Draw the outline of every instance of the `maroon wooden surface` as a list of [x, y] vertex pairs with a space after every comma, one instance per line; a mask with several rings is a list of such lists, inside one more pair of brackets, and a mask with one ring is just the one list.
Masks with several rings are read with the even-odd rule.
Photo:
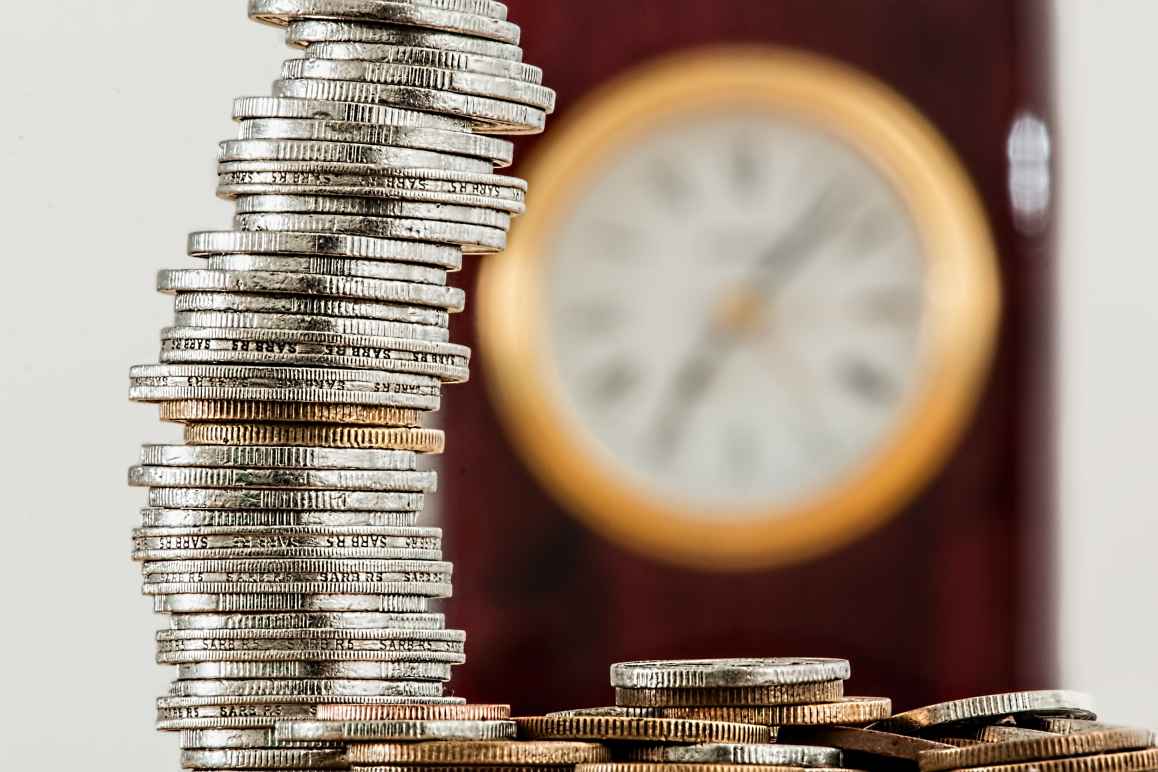
[[[702, 573], [665, 566], [610, 544], [564, 512], [539, 488], [513, 452], [489, 403], [480, 366], [471, 384], [449, 390], [443, 415], [450, 433], [442, 484], [449, 558], [456, 562], [455, 598], [448, 606], [451, 623], [468, 631], [468, 664], [456, 672], [455, 691], [475, 701], [512, 702], [521, 713], [610, 702], [606, 666], [616, 660], [657, 657], [801, 654], [849, 657], [853, 662], [852, 693], [891, 695], [901, 707], [972, 693], [1045, 685], [1053, 674], [1049, 447], [1051, 245], [1048, 236], [1029, 238], [1016, 234], [1009, 212], [1005, 140], [1013, 117], [1027, 107], [1049, 118], [1048, 17], [1040, 3], [988, 0], [509, 0], [511, 18], [523, 27], [527, 61], [545, 67], [547, 83], [558, 90], [561, 122], [578, 96], [632, 66], [685, 47], [726, 42], [785, 44], [826, 54], [875, 74], [917, 105], [955, 146], [986, 201], [1001, 255], [1006, 306], [995, 369], [980, 410], [950, 463], [906, 512], [869, 537], [815, 562], [780, 570], [741, 574]], [[474, 343], [473, 320], [467, 315], [456, 321], [455, 339]], [[459, 276], [462, 286], [473, 287], [473, 268]], [[520, 141], [524, 159], [539, 139]]]

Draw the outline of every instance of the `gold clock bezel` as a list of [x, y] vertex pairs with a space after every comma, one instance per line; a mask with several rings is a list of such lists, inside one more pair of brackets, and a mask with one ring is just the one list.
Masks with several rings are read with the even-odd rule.
[[[742, 570], [801, 561], [835, 549], [880, 526], [914, 496], [943, 463], [975, 408], [995, 346], [1001, 300], [995, 247], [981, 201], [956, 154], [918, 111], [885, 85], [849, 67], [818, 56], [781, 49], [717, 48], [676, 55], [623, 77], [575, 106], [570, 122], [556, 130], [527, 169], [530, 191], [527, 215], [515, 225], [508, 250], [484, 263], [477, 296], [480, 348], [494, 401], [516, 448], [539, 481], [569, 510], [610, 540], [660, 560], [707, 569]], [[681, 114], [730, 108], [763, 109], [813, 124], [856, 148], [889, 180], [910, 211], [927, 260], [926, 312], [927, 338], [921, 377], [909, 407], [877, 451], [832, 488], [798, 505], [747, 510], [679, 508], [624, 474], [565, 402], [559, 377], [547, 352], [540, 254], [574, 199], [584, 191], [605, 157]]]

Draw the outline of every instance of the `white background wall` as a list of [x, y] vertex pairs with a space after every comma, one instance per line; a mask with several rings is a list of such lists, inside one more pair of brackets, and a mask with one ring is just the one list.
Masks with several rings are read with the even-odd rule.
[[1158, 302], [1158, 250], [1154, 242], [1158, 209], [1158, 98], [1152, 83], [1158, 70], [1158, 3], [1153, 0], [1059, 0], [1059, 62], [1063, 175], [1063, 263], [1061, 316], [1062, 432], [1060, 494], [1063, 524], [1061, 544], [1061, 648], [1065, 682], [1096, 691], [1106, 716], [1158, 726], [1158, 704], [1149, 695], [1158, 683], [1158, 558], [1156, 554], [1158, 482], [1154, 444], [1158, 431]]
[[[171, 302], [151, 292], [155, 269], [184, 263], [183, 236], [191, 228], [226, 226], [229, 209], [212, 197], [215, 141], [232, 133], [228, 112], [233, 95], [265, 92], [283, 56], [278, 33], [245, 22], [241, 0], [181, 5], [154, 0], [19, 2], [17, 17], [6, 21], [0, 64], [5, 93], [0, 109], [0, 222], [3, 228], [4, 293], [0, 308], [0, 430], [5, 554], [0, 566], [4, 592], [0, 769], [68, 762], [121, 772], [175, 769], [174, 739], [152, 732], [152, 700], [168, 685], [169, 670], [152, 665], [154, 620], [126, 554], [141, 495], [120, 483], [142, 440], [177, 439], [150, 409], [125, 402], [126, 366], [156, 357], [157, 332], [171, 314]], [[1158, 704], [1150, 697], [1158, 674], [1158, 632], [1152, 596], [1158, 580], [1153, 503], [1158, 486], [1150, 440], [1158, 434], [1158, 359], [1151, 351], [1158, 318], [1152, 299], [1158, 275], [1158, 252], [1152, 245], [1158, 160], [1158, 106], [1150, 81], [1158, 66], [1158, 2], [1151, 0], [1061, 0], [1065, 251], [1063, 293], [1063, 642], [1064, 682], [1097, 691], [1109, 717], [1158, 725]]]

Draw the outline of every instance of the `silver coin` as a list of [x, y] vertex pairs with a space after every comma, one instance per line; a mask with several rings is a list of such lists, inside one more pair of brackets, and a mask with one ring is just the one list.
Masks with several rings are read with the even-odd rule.
[[225, 559], [238, 560], [268, 558], [291, 559], [364, 559], [387, 560], [442, 560], [442, 551], [412, 548], [386, 548], [270, 547], [266, 548], [229, 548], [200, 550], [194, 549], [138, 549], [131, 552], [132, 559], [141, 562], [172, 560], [204, 560]]
[[306, 57], [333, 60], [356, 60], [410, 65], [471, 72], [516, 80], [538, 85], [542, 85], [543, 73], [541, 68], [520, 62], [506, 59], [448, 50], [383, 43], [319, 42], [306, 46]]
[[361, 124], [367, 124], [468, 133], [472, 132], [472, 123], [469, 119], [401, 108], [329, 101], [282, 98], [266, 96], [238, 97], [234, 102], [232, 116], [237, 121], [256, 119], [277, 119], [337, 121]]
[[222, 271], [272, 271], [321, 274], [429, 284], [443, 286], [447, 281], [447, 271], [411, 264], [348, 258], [304, 257], [230, 254], [209, 257], [206, 264], [209, 270]]
[[[488, 253], [505, 249], [507, 237], [506, 230], [443, 221], [339, 215], [307, 214], [256, 213], [235, 215], [233, 222], [238, 229], [252, 231], [289, 231], [312, 230], [316, 232], [335, 232], [385, 238], [396, 238], [438, 242], [458, 245], [467, 253]], [[326, 277], [317, 277], [309, 282], [282, 280], [287, 285], [298, 285], [302, 289], [264, 290], [286, 292], [292, 294], [326, 294], [348, 297], [408, 302], [392, 295], [373, 294], [369, 288], [362, 291], [370, 294], [343, 294], [334, 287], [339, 280], [319, 281]], [[461, 310], [466, 298], [459, 298], [459, 307], [441, 306]], [[242, 285], [236, 291], [247, 291]], [[190, 287], [191, 290], [211, 288]], [[410, 285], [418, 289], [420, 285]]]
[[360, 561], [255, 559], [240, 561], [211, 560], [207, 561], [167, 561], [150, 563], [143, 566], [142, 571], [147, 581], [152, 577], [170, 574], [207, 573], [261, 574], [270, 573], [291, 574], [306, 573], [335, 574], [344, 573], [364, 573], [402, 577], [437, 577], [442, 580], [449, 580], [453, 565], [447, 562], [417, 561]]
[[516, 733], [516, 726], [514, 721], [442, 721], [399, 720], [395, 721], [287, 721], [277, 726], [277, 740], [287, 742], [333, 741], [346, 742], [404, 742], [446, 740], [490, 740], [513, 739]]
[[[226, 200], [251, 195], [322, 196], [405, 201], [486, 209], [513, 215], [521, 214], [525, 209], [525, 192], [515, 188], [501, 188], [453, 181], [417, 180], [392, 174], [375, 174], [370, 167], [353, 167], [329, 171], [316, 169], [239, 169], [240, 162], [219, 169], [217, 195]], [[498, 193], [497, 198], [477, 194], [485, 190]], [[277, 162], [245, 162], [246, 165], [272, 165]]]
[[289, 641], [294, 642], [309, 640], [374, 641], [382, 644], [383, 649], [393, 647], [399, 650], [428, 648], [432, 651], [461, 651], [466, 637], [464, 631], [444, 629], [411, 629], [377, 628], [337, 629], [326, 628], [246, 629], [203, 629], [185, 630], [163, 629], [156, 632], [156, 640], [162, 642], [184, 641], [203, 646], [209, 641], [259, 642]]
[[524, 134], [540, 133], [545, 126], [547, 113], [538, 108], [506, 101], [473, 95], [423, 88], [352, 81], [316, 79], [279, 79], [273, 83], [273, 92], [276, 97], [336, 101], [343, 101], [376, 105], [394, 105], [405, 108], [422, 109], [473, 119], [476, 131], [481, 133]]
[[[246, 730], [189, 730], [181, 732], [180, 745], [181, 749], [234, 749], [257, 748], [275, 748], [285, 743], [279, 743], [275, 738], [272, 729], [250, 729]], [[342, 748], [342, 744], [336, 743], [319, 742], [304, 744], [291, 744], [296, 747], [307, 749]]]
[[625, 662], [612, 665], [610, 672], [612, 685], [619, 688], [648, 688], [652, 689], [691, 688], [715, 688], [784, 685], [821, 682], [847, 679], [851, 673], [848, 660], [813, 658], [787, 658], [649, 661]]
[[523, 61], [523, 51], [519, 46], [501, 43], [472, 36], [404, 27], [383, 26], [324, 20], [303, 20], [293, 22], [288, 26], [286, 35], [287, 43], [292, 46], [306, 46], [314, 43], [341, 42], [394, 45], [454, 52], [519, 62]]
[[271, 511], [199, 510], [147, 508], [141, 510], [141, 526], [147, 528], [295, 528], [299, 527], [320, 528], [413, 527], [418, 523], [420, 512], [324, 511]]
[[184, 750], [181, 754], [181, 764], [183, 768], [209, 770], [232, 770], [236, 769], [257, 770], [300, 770], [343, 769], [347, 768], [344, 749], [323, 750], [271, 749], [227, 749], [223, 750]]
[[305, 469], [351, 469], [397, 471], [417, 471], [418, 454], [407, 451], [276, 446], [201, 446], [146, 444], [141, 447], [140, 464], [154, 466], [258, 467], [285, 467]]
[[231, 705], [206, 705], [158, 708], [155, 713], [158, 730], [165, 731], [199, 728], [246, 728], [273, 727], [278, 720], [316, 718], [318, 714], [318, 704], [280, 704], [274, 703], [239, 706]]
[[283, 64], [282, 77], [287, 80], [302, 79], [321, 79], [373, 83], [452, 92], [477, 96], [525, 105], [550, 113], [555, 108], [555, 94], [551, 89], [525, 81], [473, 72], [402, 64], [349, 60], [334, 60], [305, 58], [288, 60]]
[[362, 679], [203, 679], [175, 681], [171, 684], [168, 697], [157, 699], [158, 707], [197, 704], [213, 705], [276, 702], [272, 697], [295, 697], [300, 702], [356, 697], [361, 698], [404, 697], [417, 698], [441, 696], [443, 689], [442, 683], [419, 681], [390, 681]]
[[249, 650], [159, 652], [155, 658], [156, 664], [169, 665], [206, 662], [261, 662], [302, 661], [385, 662], [398, 663], [430, 661], [455, 665], [465, 662], [465, 655], [437, 654], [425, 654], [344, 649], [331, 644], [328, 648], [306, 649], [271, 649]]
[[290, 660], [278, 662], [198, 662], [178, 665], [178, 678], [183, 680], [196, 679], [327, 679], [395, 681], [433, 681], [444, 682], [450, 680], [453, 663], [441, 662], [343, 661], [323, 662]]
[[780, 744], [749, 744], [709, 743], [707, 744], [675, 746], [643, 746], [627, 749], [625, 755], [626, 760], [675, 764], [704, 764], [749, 765], [792, 767], [841, 767], [843, 755], [839, 749], [816, 746]]
[[981, 696], [937, 704], [900, 713], [871, 725], [872, 729], [903, 734], [917, 733], [930, 727], [966, 721], [988, 720], [1016, 714], [1049, 715], [1074, 718], [1096, 719], [1094, 701], [1090, 695], [1079, 692], [1063, 690], [1041, 690]]
[[310, 613], [252, 614], [183, 614], [170, 617], [171, 630], [274, 630], [297, 629], [333, 629], [337, 630], [386, 629], [439, 630], [444, 629], [445, 621], [444, 615], [437, 613], [413, 614], [397, 614], [354, 612], [318, 612]]
[[173, 304], [177, 313], [197, 311], [268, 314], [355, 320], [360, 319], [424, 326], [443, 331], [448, 327], [450, 315], [447, 311], [422, 307], [361, 300], [350, 300], [301, 296], [284, 296], [222, 292], [178, 293]]
[[[408, 304], [461, 311], [465, 304], [465, 292], [456, 288], [359, 278], [272, 271], [215, 271], [196, 269], [160, 270], [156, 287], [163, 292], [223, 292], [295, 294], [318, 295]], [[281, 215], [252, 215], [252, 217], [278, 217]]]
[[292, 547], [324, 546], [339, 548], [357, 547], [437, 549], [441, 546], [441, 528], [322, 528], [314, 527], [292, 528], [250, 528], [140, 528], [132, 530], [134, 545], [140, 548], [159, 549], [201, 549], [279, 546]]
[[520, 30], [518, 26], [498, 17], [452, 11], [396, 0], [249, 0], [249, 14], [251, 18], [282, 27], [301, 19], [327, 19], [367, 21], [445, 31], [487, 39], [510, 45], [517, 45], [520, 41]]
[[154, 610], [159, 613], [183, 614], [190, 613], [370, 612], [375, 613], [422, 613], [428, 610], [427, 598], [416, 595], [380, 595], [363, 592], [347, 593], [291, 593], [253, 594], [245, 587], [229, 593], [220, 592], [184, 593], [153, 597]]
[[168, 363], [242, 364], [331, 367], [345, 369], [363, 369], [433, 376], [444, 382], [463, 382], [470, 378], [469, 351], [453, 345], [400, 339], [342, 336], [317, 332], [249, 329], [170, 328], [162, 333], [161, 362]]
[[[339, 370], [318, 368], [222, 366], [214, 365], [150, 365], [134, 367], [130, 374], [130, 398], [136, 401], [153, 402], [180, 400], [228, 400], [274, 402], [289, 401], [322, 404], [345, 404], [376, 405], [436, 411], [440, 404], [440, 388], [438, 379], [425, 376], [369, 370]], [[259, 508], [278, 509], [287, 507], [267, 506]]]
[[366, 319], [280, 314], [255, 314], [235, 312], [194, 311], [175, 313], [174, 320], [176, 326], [189, 328], [288, 331], [307, 331], [363, 337], [395, 338], [407, 340], [443, 343], [448, 341], [450, 332], [445, 328]]
[[[490, 208], [461, 206], [433, 203], [411, 202], [380, 198], [365, 198], [346, 196], [323, 196], [258, 194], [237, 196], [234, 201], [237, 214], [272, 213], [295, 213], [432, 220], [508, 230], [511, 223], [511, 215]], [[445, 284], [445, 280], [436, 283]]]
[[513, 160], [513, 143], [507, 140], [460, 131], [402, 126], [397, 125], [320, 119], [253, 118], [241, 120], [238, 138], [242, 140], [303, 140], [352, 143], [410, 148], [442, 152], [485, 159], [497, 165], [508, 166]]
[[167, 488], [163, 489], [150, 489], [147, 493], [148, 507], [174, 509], [294, 510], [353, 510], [377, 512], [420, 512], [423, 505], [423, 494], [386, 492], [316, 491], [290, 490], [260, 490], [184, 489]]
[[324, 185], [341, 186], [346, 179], [372, 178], [391, 192], [434, 192], [476, 196], [482, 199], [513, 200], [524, 203], [528, 185], [524, 180], [507, 175], [467, 173], [436, 169], [408, 168], [389, 168], [367, 164], [345, 164], [293, 161], [234, 161], [218, 163], [218, 174], [228, 174], [244, 172], [270, 172], [286, 175], [292, 173], [311, 173], [319, 175], [318, 182]]
[[255, 161], [354, 164], [387, 167], [413, 167], [450, 170], [466, 173], [487, 174], [493, 171], [494, 165], [488, 160], [418, 149], [328, 141], [292, 140], [227, 140], [220, 143], [218, 161], [225, 163]]
[[462, 253], [460, 249], [445, 245], [334, 234], [275, 232], [204, 231], [191, 233], [188, 238], [187, 251], [189, 255], [204, 257], [219, 254], [253, 254], [302, 256], [341, 257], [414, 263], [438, 267], [455, 272], [462, 268]]
[[345, 470], [230, 468], [163, 466], [147, 466], [139, 465], [129, 468], [128, 485], [138, 487], [205, 488], [331, 489], [354, 491], [396, 491], [431, 492], [436, 489], [437, 473], [426, 471]]

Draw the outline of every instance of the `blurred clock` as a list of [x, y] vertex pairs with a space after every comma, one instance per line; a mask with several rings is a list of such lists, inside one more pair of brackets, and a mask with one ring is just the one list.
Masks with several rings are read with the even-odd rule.
[[478, 296], [481, 353], [504, 421], [529, 466], [566, 507], [609, 537], [655, 558], [728, 570], [804, 559], [847, 543], [896, 511], [940, 464], [972, 409], [993, 345], [999, 305], [995, 251], [978, 196], [953, 153], [917, 111], [877, 81], [821, 57], [771, 49], [711, 49], [687, 52], [629, 74], [586, 100], [527, 172], [533, 194], [509, 251], [484, 265]]

